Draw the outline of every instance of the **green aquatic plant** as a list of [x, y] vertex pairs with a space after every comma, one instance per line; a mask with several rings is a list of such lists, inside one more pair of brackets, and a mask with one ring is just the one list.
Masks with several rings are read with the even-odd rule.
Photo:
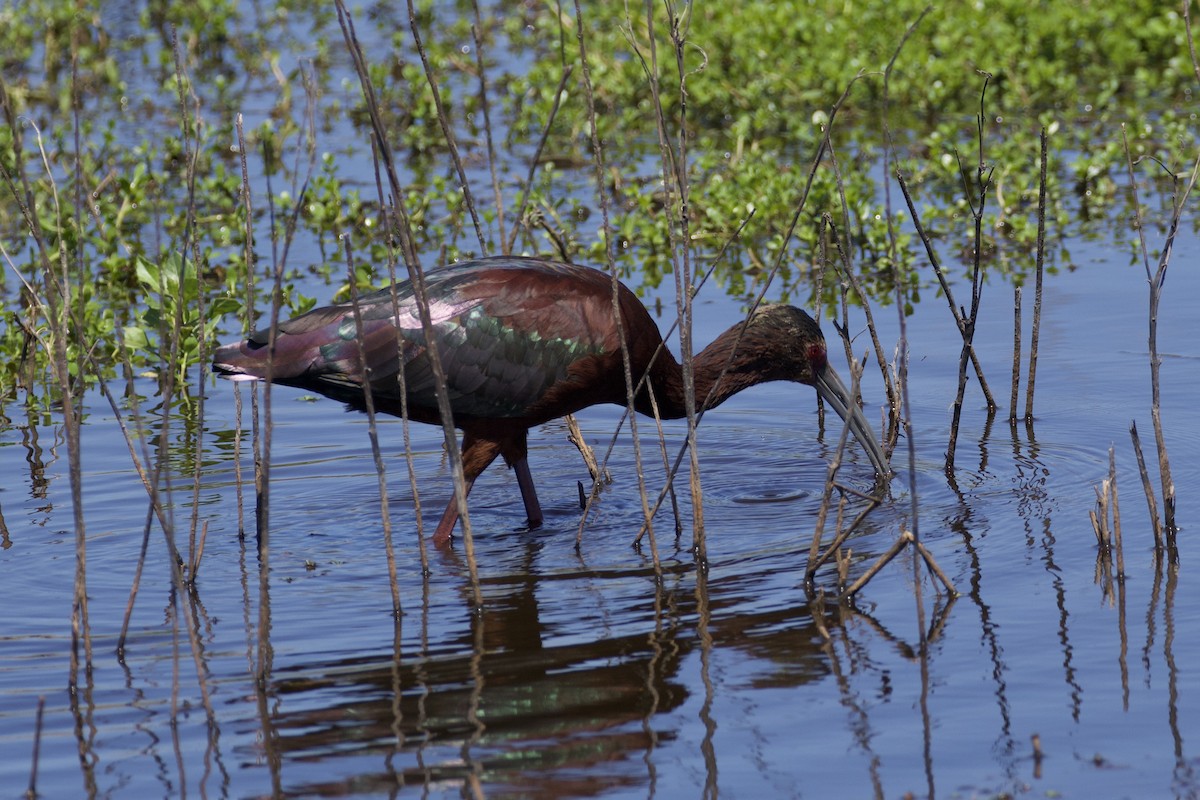
[[213, 340], [225, 315], [237, 313], [243, 304], [235, 297], [218, 295], [201, 302], [202, 285], [193, 262], [173, 252], [158, 262], [138, 257], [136, 264], [137, 279], [143, 294], [144, 307], [136, 317], [135, 322], [123, 327], [123, 344], [139, 364], [164, 368], [175, 365], [177, 385], [185, 385], [188, 370], [200, 363], [205, 345]]

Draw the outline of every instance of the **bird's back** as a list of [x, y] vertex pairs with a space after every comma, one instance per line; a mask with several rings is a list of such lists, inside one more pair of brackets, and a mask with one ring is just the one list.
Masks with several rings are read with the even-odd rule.
[[[624, 397], [623, 384], [612, 398], [598, 396], [598, 388], [584, 385], [619, 361], [619, 343], [612, 313], [612, 288], [609, 276], [590, 268], [526, 258], [490, 258], [458, 263], [427, 272], [425, 277], [433, 334], [441, 358], [455, 418], [520, 418], [534, 423], [595, 403]], [[361, 297], [362, 358], [353, 304], [346, 302], [318, 309], [279, 324], [271, 378], [277, 382], [304, 387], [361, 408], [363, 366], [367, 366], [377, 407], [390, 413], [400, 414], [399, 369], [403, 366], [409, 413], [418, 420], [436, 418], [435, 383], [413, 285], [406, 281]], [[217, 371], [265, 378], [269, 331], [263, 329], [243, 342], [218, 349], [214, 360]], [[641, 304], [622, 286], [622, 312], [657, 332]]]

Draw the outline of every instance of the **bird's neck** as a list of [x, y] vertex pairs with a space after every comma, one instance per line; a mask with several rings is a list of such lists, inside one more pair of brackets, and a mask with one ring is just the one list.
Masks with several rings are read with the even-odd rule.
[[[696, 410], [715, 407], [742, 390], [768, 379], [742, 354], [754, 351], [748, 340], [754, 330], [742, 335], [740, 323], [719, 336], [703, 350], [693, 357], [693, 377]], [[660, 417], [667, 419], [681, 418], [687, 415], [686, 392], [683, 368], [665, 347], [650, 370], [651, 380]], [[654, 415], [645, 391], [638, 395], [637, 410], [644, 414]], [[738, 352], [730, 358], [736, 346]]]

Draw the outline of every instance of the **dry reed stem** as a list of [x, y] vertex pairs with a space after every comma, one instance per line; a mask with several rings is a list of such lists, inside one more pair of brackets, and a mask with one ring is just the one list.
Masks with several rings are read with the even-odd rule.
[[[833, 234], [842, 274], [860, 300], [866, 321], [868, 333], [871, 340], [884, 384], [886, 398], [889, 409], [896, 409], [896, 391], [877, 332], [868, 296], [863, 292], [854, 272], [849, 252], [842, 245], [831, 216], [827, 212], [823, 217], [823, 222], [828, 225]], [[842, 209], [844, 228], [850, 236], [850, 214], [841, 171], [832, 142], [832, 128], [825, 132], [831, 165]], [[844, 289], [841, 293], [841, 304], [843, 312], [843, 329], [848, 325], [847, 299]], [[844, 330], [840, 332], [847, 348], [848, 362], [850, 345], [848, 333]], [[889, 434], [883, 443], [885, 447], [893, 440]], [[855, 396], [861, 404], [861, 398], [856, 392]]]
[[[725, 257], [732, 242], [737, 240], [756, 213], [752, 208], [747, 216], [743, 219], [734, 233], [723, 245], [695, 286], [694, 293], [698, 293]], [[648, 381], [649, 372], [659, 356], [666, 348], [666, 342], [680, 323], [677, 316], [663, 333], [662, 339], [649, 360], [646, 370], [640, 377], [634, 391], [635, 396]], [[674, 500], [672, 483], [683, 454], [682, 447], [673, 467], [668, 473], [665, 485], [659, 494], [651, 511], [651, 517], [655, 514], [669, 492]], [[582, 532], [592, 506], [599, 494], [600, 486], [594, 481], [577, 530], [576, 541], [577, 550], [581, 546]], [[610, 439], [600, 466], [604, 470], [617, 442], [620, 431], [630, 413], [630, 409], [626, 407]], [[638, 543], [646, 529], [643, 524], [635, 538], [634, 545]]]
[[1122, 135], [1129, 175], [1129, 187], [1136, 214], [1135, 222], [1149, 291], [1149, 324], [1148, 341], [1151, 376], [1151, 416], [1154, 429], [1158, 456], [1163, 506], [1163, 525], [1168, 541], [1168, 548], [1174, 551], [1174, 540], [1177, 527], [1175, 523], [1175, 487], [1172, 479], [1161, 418], [1160, 389], [1160, 374], [1161, 360], [1157, 346], [1157, 330], [1159, 303], [1184, 206], [1194, 187], [1200, 170], [1200, 154], [1196, 159], [1189, 179], [1181, 196], [1179, 192], [1179, 176], [1169, 172], [1175, 185], [1172, 197], [1173, 212], [1169, 221], [1168, 232], [1155, 269], [1152, 274], [1134, 171], [1134, 161], [1130, 152], [1124, 126], [1122, 126]]
[[[897, 366], [897, 387], [899, 407], [896, 411], [897, 417], [897, 437], [901, 428], [904, 433], [908, 459], [908, 486], [910, 502], [910, 515], [909, 524], [915, 537], [919, 539], [920, 533], [919, 498], [914, 437], [912, 423], [911, 401], [908, 383], [909, 354], [907, 332], [907, 317], [903, 300], [899, 271], [893, 258], [893, 281], [898, 321]], [[896, 173], [899, 182], [903, 183], [903, 175], [898, 169]], [[905, 190], [906, 200], [908, 196]]]
[[1111, 607], [1115, 605], [1115, 595], [1113, 577], [1113, 566], [1109, 548], [1103, 548], [1098, 551], [1096, 559], [1095, 582], [1101, 586], [1102, 598]]
[[[669, 2], [666, 7], [669, 36], [673, 47], [678, 85], [679, 110], [676, 144], [671, 142], [658, 79], [658, 62], [653, 2], [645, 3], [649, 63], [633, 36], [633, 22], [627, 9], [626, 19], [630, 26], [623, 33], [639, 60], [650, 88], [659, 148], [663, 187], [668, 196], [677, 195], [678, 203], [668, 200], [666, 206], [675, 217], [668, 229], [676, 291], [676, 303], [687, 428], [687, 446], [690, 459], [690, 492], [692, 497], [694, 554], [702, 565], [706, 559], [706, 551], [703, 500], [696, 429], [697, 424], [695, 387], [693, 370], [692, 301], [694, 294], [690, 237], [688, 160], [686, 142], [687, 94], [686, 82], [689, 73], [685, 66], [685, 53], [691, 9], [680, 17]], [[655, 403], [656, 425], [665, 468], [669, 469], [665, 438]], [[678, 505], [673, 488], [673, 482], [669, 482], [678, 536], [681, 531]], [[651, 547], [655, 547], [651, 530]], [[696, 71], [704, 70], [703, 63]], [[657, 570], [657, 551], [654, 555]]]
[[1119, 651], [1118, 660], [1121, 676], [1124, 710], [1129, 711], [1129, 673], [1127, 660], [1128, 650], [1128, 634], [1126, 622], [1126, 603], [1125, 570], [1115, 460], [1115, 447], [1109, 446], [1109, 480], [1112, 515], [1113, 540], [1116, 558], [1116, 584], [1118, 612]]
[[[831, 109], [824, 137], [820, 141], [809, 170], [805, 185], [788, 226], [782, 243], [760, 291], [751, 305], [747, 315], [747, 321], [754, 315], [779, 271], [789, 243], [805, 207], [824, 153], [829, 145], [829, 132], [840, 108], [846, 100], [854, 84], [864, 74], [860, 72], [848, 85]], [[719, 386], [738, 347], [745, 329], [743, 327], [734, 343], [729, 358], [715, 381], [709, 396], [699, 408], [697, 414], [697, 425], [707, 409], [709, 400]], [[674, 478], [687, 447], [687, 442], [681, 448], [667, 479], [669, 485]], [[704, 277], [692, 291], [696, 293], [716, 265], [724, 255], [728, 247], [727, 243]], [[657, 511], [667, 493], [666, 487], [660, 492], [651, 514]], [[735, 234], [736, 238], [752, 216], [752, 211]], [[641, 537], [640, 531], [637, 538]]]
[[380, 447], [370, 371], [367, 361], [362, 312], [360, 307], [352, 245], [349, 236], [342, 236], [339, 231], [338, 238], [343, 239], [356, 341], [358, 348], [358, 357], [363, 370], [362, 391], [368, 423], [368, 436], [377, 477], [380, 505], [380, 518], [382, 527], [387, 571], [393, 606], [392, 613], [398, 619], [402, 613], [398, 582], [387, 488], [386, 469]]
[[[994, 167], [986, 167], [984, 159], [984, 102], [987, 86], [992, 76], [983, 72], [984, 84], [980, 96], [980, 110], [977, 116], [978, 158], [974, 187], [968, 182], [960, 154], [956, 151], [960, 171], [964, 184], [964, 196], [971, 209], [974, 225], [973, 267], [971, 277], [971, 304], [969, 313], [962, 309], [960, 329], [963, 341], [959, 359], [958, 384], [952, 415], [945, 468], [948, 475], [953, 472], [956, 448], [967, 381], [967, 363], [974, 355], [973, 341], [980, 303], [982, 284], [983, 216]], [[980, 387], [985, 397], [990, 415], [994, 412], [996, 405], [982, 373], [978, 372]]]
[[[832, 558], [838, 555], [841, 547], [872, 511], [880, 505], [881, 501], [878, 497], [859, 495], [866, 500], [867, 504], [847, 527], [840, 529], [827, 548], [810, 561], [806, 569], [805, 580], [806, 586], [812, 584], [818, 569]], [[836, 486], [842, 494], [842, 500], [844, 501], [846, 493], [854, 493], [851, 488], [840, 485]]]
[[1195, 76], [1200, 84], [1200, 61], [1197, 56], [1192, 30], [1190, 12], [1191, 0], [1182, 0], [1181, 4], [1182, 8], [1182, 15], [1185, 25], [1185, 30], [1189, 54]]
[[838, 599], [839, 603], [852, 599], [857, 592], [865, 585], [910, 542], [915, 541], [910, 531], [904, 530], [887, 551], [881, 556], [848, 588], [839, 594]]
[[837, 580], [838, 592], [844, 591], [849, 582], [850, 569], [852, 565], [852, 561], [853, 551], [851, 547], [844, 550], [839, 547], [836, 551]]
[[1095, 532], [1097, 536], [1099, 546], [1106, 556], [1111, 552], [1112, 538], [1108, 512], [1108, 502], [1110, 494], [1110, 485], [1107, 478], [1102, 481], [1100, 486], [1094, 489], [1096, 496], [1096, 507], [1090, 514]]
[[[1045, 249], [1045, 221], [1047, 201], [1048, 137], [1046, 128], [1042, 126], [1040, 133], [1038, 223], [1036, 258], [1035, 294], [1031, 335], [1031, 344], [1026, 391], [1025, 413], [1024, 417], [1027, 422], [1033, 422], [1033, 405], [1040, 337], [1040, 326], [1043, 296]], [[1009, 420], [1015, 419], [1015, 394]]]
[[[836, 477], [841, 465], [841, 461], [849, 435], [850, 429], [848, 417], [843, 423], [839, 433], [837, 445], [827, 467], [821, 503], [814, 526], [813, 538], [810, 545], [805, 574], [805, 587], [810, 590], [817, 566], [817, 559], [834, 489], [836, 485]], [[851, 359], [849, 369], [851, 398], [855, 397], [859, 390], [862, 368], [857, 360]], [[837, 531], [835, 526], [835, 541]]]
[[[497, 216], [497, 226], [503, 246], [503, 235], [505, 228], [504, 202], [497, 170], [497, 160], [493, 140], [487, 75], [483, 55], [483, 47], [481, 35], [482, 19], [478, 0], [472, 0], [472, 4], [475, 22], [471, 27], [473, 41], [475, 47], [476, 63], [479, 79], [479, 97], [484, 119], [484, 127], [488, 157], [488, 162]], [[506, 248], [502, 253], [507, 256], [510, 251]]]
[[927, 568], [931, 570], [941, 583], [947, 592], [953, 599], [958, 593], [948, 575], [942, 570], [934, 557], [919, 538], [916, 538], [914, 533], [914, 546], [921, 557]]
[[[944, 296], [947, 300], [950, 309], [960, 334], [966, 343], [968, 336], [968, 325], [970, 321], [964, 314], [963, 310], [956, 304], [951, 287], [946, 279], [944, 271], [931, 239], [920, 220], [920, 216], [901, 170], [897, 170], [896, 175], [912, 219], [916, 231], [924, 246], [926, 253]], [[972, 345], [968, 349], [972, 365], [983, 388], [986, 384], [981, 365]]]
[[568, 433], [567, 440], [577, 448], [593, 481], [607, 485], [612, 483], [612, 477], [608, 470], [600, 466], [597, 461], [594, 450], [586, 441], [575, 415], [569, 413], [566, 418]]
[[38, 696], [33, 737], [29, 784], [24, 796], [25, 800], [34, 800], [38, 797], [37, 786], [37, 780], [39, 765], [41, 740], [42, 736], [45, 701], [45, 695]]
[[234, 382], [234, 414], [233, 459], [235, 482], [235, 500], [237, 508], [237, 534], [240, 540], [245, 537], [244, 516], [244, 498], [241, 459], [241, 453], [243, 425], [243, 406], [240, 382]]
[[[881, 556], [847, 589], [839, 595], [838, 601], [843, 603], [852, 601], [855, 595], [885, 566], [900, 553], [904, 546], [911, 543], [914, 549], [926, 566], [938, 578], [951, 598], [955, 597], [958, 593], [952, 582], [938, 564], [932, 554], [919, 540], [911, 530], [904, 529], [886, 553]], [[918, 602], [918, 612], [922, 613], [923, 607]], [[922, 635], [924, 638], [924, 628], [922, 624]]]
[[1109, 456], [1109, 487], [1110, 503], [1112, 511], [1112, 535], [1117, 563], [1117, 580], [1123, 584], [1125, 577], [1124, 561], [1118, 495], [1117, 476], [1115, 462], [1115, 448], [1110, 445]]
[[1139, 472], [1147, 501], [1148, 509], [1151, 520], [1156, 553], [1162, 553], [1164, 549], [1164, 538], [1161, 518], [1158, 513], [1156, 497], [1146, 465], [1135, 422], [1131, 422], [1130, 431], [1131, 438], [1139, 468]]
[[[907, 373], [907, 360], [906, 327], [898, 247], [896, 234], [890, 181], [885, 180], [883, 184], [885, 209], [889, 244], [888, 253], [895, 290], [900, 334], [893, 369], [896, 373], [894, 385], [897, 392], [896, 401], [888, 410], [888, 432], [884, 445], [890, 457], [894, 452], [901, 427], [905, 427], [910, 447], [910, 487], [913, 500], [914, 526], [916, 506], [915, 475], [911, 442], [911, 425], [903, 422], [902, 415], [908, 413], [903, 409], [908, 403], [900, 386], [902, 373]], [[932, 5], [927, 5], [909, 26], [893, 52], [883, 73], [882, 88], [882, 124], [886, 145], [883, 149], [883, 172], [884, 176], [892, 174], [891, 164], [895, 149], [890, 124], [890, 79], [901, 51], [916, 29], [932, 9]]]
[[[260, 717], [265, 722], [266, 690], [273, 663], [273, 650], [270, 641], [269, 540], [268, 527], [270, 420], [270, 381], [280, 300], [277, 281], [272, 297], [266, 382], [263, 388], [263, 400], [260, 408], [258, 381], [251, 385], [251, 443], [254, 467], [256, 546], [258, 570], [258, 617], [252, 633], [249, 623], [249, 584], [244, 571], [244, 605], [247, 615], [249, 665], [254, 674]], [[241, 175], [241, 201], [244, 212], [246, 303], [244, 309], [246, 334], [252, 332], [256, 325], [256, 288], [257, 258], [254, 246], [254, 219], [243, 118], [239, 112], [235, 118]], [[266, 169], [269, 224], [273, 262], [279, 263], [273, 194], [270, 184], [270, 169]], [[245, 536], [240, 458], [234, 450], [239, 466], [235, 467], [238, 482], [237, 497], [239, 508], [239, 541], [244, 542]], [[240, 385], [235, 383], [235, 406], [240, 442], [241, 410]], [[273, 742], [267, 742], [268, 763], [273, 763]], [[303, 205], [302, 191], [297, 200], [297, 209]], [[264, 163], [269, 159], [264, 151]], [[264, 733], [270, 729], [264, 724]]]
[[[208, 319], [207, 299], [199, 273], [201, 260], [198, 241], [194, 235], [196, 164], [199, 157], [199, 145], [196, 144], [188, 165], [188, 222], [185, 228], [185, 237], [181, 251], [181, 269], [187, 269], [189, 248], [191, 253], [190, 261], [197, 275], [197, 315], [200, 320]], [[200, 442], [196, 442], [193, 454], [192, 472], [191, 509], [188, 527], [190, 548], [195, 557], [194, 563], [189, 557], [188, 583], [193, 585], [206, 538], [207, 522], [197, 551], [193, 548], [199, 523], [201, 478], [204, 450]], [[196, 396], [195, 431], [205, 431], [206, 393], [203, 389], [205, 376], [208, 369], [208, 336], [199, 336], [196, 359], [201, 387]], [[193, 126], [200, 124], [200, 100], [195, 94], [190, 78], [184, 71], [181, 54], [177, 54], [177, 73], [180, 77], [181, 120], [186, 131], [189, 119], [182, 92], [184, 86], [188, 87], [193, 109], [191, 119]], [[175, 307], [175, 338], [179, 337], [182, 331], [184, 304], [176, 302]], [[180, 275], [180, 283], [182, 287], [184, 275]], [[185, 136], [185, 146], [189, 142]]]
[[[383, 164], [400, 224], [394, 228], [399, 237], [427, 345], [429, 361], [434, 377], [434, 388], [444, 435], [444, 443], [454, 481], [454, 491], [475, 604], [480, 607], [483, 601], [466, 498], [465, 480], [444, 370], [433, 328], [424, 273], [416, 253], [408, 218], [403, 205], [404, 192], [398, 176], [386, 132], [363, 53], [355, 32], [353, 20], [345, 6], [344, 0], [335, 0], [339, 21], [348, 50], [354, 63], [371, 123], [377, 154]], [[410, 20], [416, 37], [415, 17], [410, 3]], [[423, 49], [418, 44], [423, 62], [428, 62]], [[446, 125], [445, 117], [439, 106], [439, 119]], [[432, 82], [431, 73], [426, 69], [427, 78]], [[464, 181], [464, 193], [468, 191]]]
[[[401, 369], [397, 371], [398, 394], [400, 399], [402, 439], [410, 490], [413, 496], [413, 511], [415, 519], [417, 545], [422, 576], [426, 584], [431, 573], [422, 517], [422, 507], [412, 446], [405, 370]], [[396, 270], [395, 240], [392, 233], [397, 230], [397, 223], [393, 220], [387, 196], [383, 188], [378, 147], [378, 142], [371, 140], [374, 175], [381, 216], [380, 229], [389, 233], [385, 241], [387, 257], [387, 269], [390, 282], [389, 292], [393, 316], [399, 316], [398, 278]], [[402, 330], [397, 326], [396, 333], [398, 352], [402, 352], [404, 347]]]
[[[273, 661], [273, 653], [269, 637], [270, 603], [269, 580], [269, 544], [268, 519], [270, 452], [270, 382], [280, 301], [278, 288], [281, 271], [277, 270], [276, 289], [273, 293], [266, 376], [262, 414], [259, 407], [259, 388], [257, 382], [252, 387], [252, 445], [254, 457], [256, 542], [258, 558], [259, 609], [254, 662], [255, 682], [261, 702]], [[254, 297], [254, 279], [257, 263], [253, 246], [253, 218], [242, 114], [234, 118], [241, 163], [241, 200], [245, 211], [246, 273], [248, 299]], [[252, 303], [245, 307], [247, 331], [253, 329], [255, 312]], [[277, 262], [275, 224], [271, 224], [273, 258]]]
[[[256, 261], [253, 234], [253, 211], [242, 113], [235, 114], [235, 128], [241, 177], [240, 190], [240, 201], [245, 214], [244, 229], [244, 252], [246, 291], [244, 333], [248, 336], [254, 329], [255, 313]], [[243, 481], [241, 465], [242, 412], [241, 383], [234, 382], [235, 409], [234, 462], [238, 528], [239, 539], [245, 539], [245, 530]], [[260, 474], [261, 464], [259, 444], [258, 390], [256, 386], [252, 391], [252, 442], [256, 490]], [[271, 204], [271, 221], [272, 241], [274, 241], [274, 225], [273, 204]]]
[[535, 174], [548, 139], [553, 122], [558, 112], [567, 82], [573, 71], [575, 65], [565, 65], [560, 80], [555, 92], [551, 110], [541, 132], [538, 144], [530, 161], [528, 173], [519, 195], [516, 212], [510, 234], [504, 245], [504, 254], [511, 254], [514, 247], [518, 231], [524, 220], [529, 195], [532, 187]]
[[190, 588], [194, 588], [205, 547], [207, 537], [208, 525], [208, 520], [205, 520], [200, 529], [199, 539], [197, 543], [195, 535], [190, 536], [189, 556], [187, 570], [187, 582]]
[[[839, 257], [837, 262], [841, 275], [860, 300], [864, 313], [867, 329], [884, 382], [886, 396], [889, 409], [897, 408], [897, 393], [878, 334], [868, 296], [862, 289], [859, 282], [855, 276], [849, 254], [843, 246], [832, 218], [826, 213], [822, 218], [833, 236], [833, 243]], [[849, 354], [850, 340], [848, 334], [846, 316], [846, 293], [844, 287], [841, 293], [843, 313], [843, 325], [839, 331]], [[842, 186], [841, 174], [837, 170], [835, 161], [835, 175], [838, 186]], [[861, 403], [861, 397], [857, 391], [851, 394]], [[830, 148], [831, 155], [834, 150]]]
[[[676, 289], [676, 303], [680, 321], [681, 366], [685, 391], [685, 403], [693, 517], [693, 546], [702, 564], [706, 561], [705, 529], [697, 430], [698, 420], [695, 390], [692, 334], [693, 322], [692, 264], [689, 204], [690, 188], [688, 177], [687, 134], [687, 76], [685, 53], [693, 6], [689, 2], [681, 15], [672, 0], [667, 0], [666, 6], [671, 40], [674, 50], [678, 80], [679, 110], [674, 160], [663, 159], [664, 185], [670, 186], [666, 179], [673, 163], [675, 185], [679, 195], [678, 217], [679, 235], [672, 243]], [[660, 138], [666, 129], [660, 97], [656, 94], [656, 113]], [[647, 20], [653, 54], [654, 49], [652, 3], [647, 0]], [[702, 63], [695, 71], [702, 71], [707, 63], [707, 57], [701, 49]], [[664, 150], [671, 151], [669, 144]]]
[[[74, 405], [73, 391], [66, 362], [66, 340], [70, 329], [64, 322], [70, 313], [72, 298], [64, 251], [62, 280], [64, 314], [60, 321], [64, 324], [55, 337], [56, 345], [61, 342], [61, 361], [56, 357], [56, 365], [63, 398], [63, 413], [68, 435], [71, 494], [75, 517], [76, 570], [73, 609], [73, 637], [82, 639], [85, 660], [84, 664], [90, 682], [92, 651], [86, 580], [86, 534], [83, 521], [81, 436], [83, 396], [81, 391], [78, 411]], [[71, 42], [72, 57], [71, 89], [72, 99], [72, 120], [75, 162], [75, 230], [82, 230], [81, 208], [85, 206], [83, 198], [83, 169], [80, 110], [82, 105], [78, 81], [78, 28]], [[84, 250], [80, 243], [74, 254], [77, 261], [78, 279], [81, 285], [87, 281]], [[83, 375], [87, 348], [77, 347], [76, 366], [77, 374]], [[83, 293], [77, 293], [78, 317], [83, 315], [85, 300]], [[56, 207], [56, 220], [61, 218]], [[78, 608], [78, 624], [74, 619]], [[72, 653], [72, 667], [76, 663]]]
[[1021, 363], [1021, 324], [1022, 318], [1021, 305], [1022, 287], [1018, 283], [1014, 287], [1014, 299], [1013, 353], [1010, 404], [1009, 423], [1015, 425], [1017, 417], [1017, 405], [1019, 392]]
[[[71, 618], [72, 634], [70, 686], [76, 687], [79, 673], [79, 648], [83, 648], [86, 672], [90, 673], [92, 657], [86, 586], [86, 530], [84, 526], [81, 482], [82, 478], [80, 446], [80, 417], [69, 372], [67, 342], [70, 328], [67, 320], [71, 313], [71, 288], [66, 247], [60, 242], [55, 257], [51, 259], [37, 214], [26, 211], [26, 219], [37, 242], [44, 268], [45, 301], [48, 307], [47, 324], [50, 331], [50, 352], [54, 377], [58, 382], [67, 444], [69, 481], [74, 517], [75, 569]], [[37, 141], [44, 171], [50, 181], [54, 219], [61, 221], [63, 217], [56, 182], [38, 130]], [[76, 60], [72, 57], [72, 105], [76, 112], [73, 116], [77, 148], [79, 125], [75, 77]], [[76, 152], [76, 182], [82, 178], [78, 173], [80, 160]], [[34, 197], [26, 182], [26, 197]], [[59, 271], [55, 272], [54, 261], [58, 261]]]
[[[636, 476], [642, 507], [644, 525], [648, 530], [652, 525], [652, 514], [648, 500], [641, 448], [634, 411], [635, 394], [628, 340], [619, 305], [619, 276], [613, 251], [608, 194], [605, 187], [605, 166], [603, 145], [598, 131], [596, 105], [587, 54], [586, 31], [580, 0], [574, 0], [577, 42], [590, 131], [596, 195], [601, 212], [601, 233], [603, 237], [605, 257], [611, 278], [613, 320], [618, 333], [626, 391], [626, 416], [629, 423], [634, 455]], [[575, 543], [578, 550], [582, 533], [582, 522]]]
[[[408, 0], [409, 23], [415, 46], [422, 64], [427, 85], [430, 89], [444, 139], [454, 167], [459, 179], [465, 205], [471, 217], [476, 234], [481, 254], [486, 255], [488, 250], [467, 175], [458, 151], [457, 142], [444, 107], [437, 78], [434, 73], [424, 46], [417, 20], [417, 13], [413, 0]], [[338, 7], [342, 9], [342, 0], [338, 0]]]

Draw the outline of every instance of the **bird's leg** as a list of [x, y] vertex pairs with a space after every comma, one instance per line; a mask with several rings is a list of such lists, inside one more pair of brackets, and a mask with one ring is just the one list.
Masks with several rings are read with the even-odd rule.
[[535, 529], [540, 527], [543, 521], [543, 516], [537, 496], [535, 488], [528, 464], [527, 457], [521, 457], [513, 466], [521, 492], [527, 515], [529, 529]]
[[498, 438], [501, 453], [507, 465], [515, 471], [527, 515], [528, 529], [535, 529], [541, 526], [543, 518], [527, 459], [527, 429], [517, 428], [508, 430], [507, 435]]
[[[493, 440], [478, 438], [465, 431], [461, 450], [464, 478], [464, 496], [468, 495], [476, 479], [496, 457], [500, 451], [500, 445]], [[439, 548], [447, 546], [459, 517], [459, 511], [456, 497], [452, 495], [434, 534], [433, 541], [434, 546]]]
[[[438, 525], [432, 540], [435, 547], [440, 548], [446, 546], [451, 538], [459, 517], [459, 511], [456, 498], [453, 493]], [[464, 483], [464, 496], [469, 493], [474, 482], [474, 477], [466, 477]]]

